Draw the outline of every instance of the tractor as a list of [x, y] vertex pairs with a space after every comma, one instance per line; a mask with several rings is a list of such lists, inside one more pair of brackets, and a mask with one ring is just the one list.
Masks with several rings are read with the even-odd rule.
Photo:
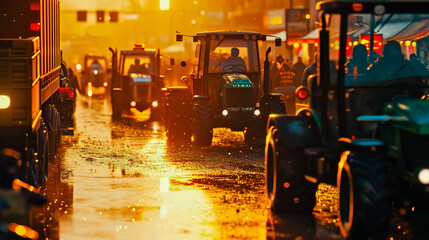
[[[270, 115], [267, 126], [265, 157], [266, 184], [268, 200], [273, 212], [280, 214], [289, 213], [311, 213], [315, 204], [315, 194], [319, 183], [327, 183], [335, 188], [339, 196], [339, 211], [338, 226], [343, 237], [347, 239], [386, 239], [393, 214], [401, 208], [411, 212], [428, 210], [429, 197], [429, 154], [425, 150], [429, 142], [429, 127], [428, 72], [407, 59], [408, 55], [419, 50], [420, 44], [424, 44], [429, 32], [426, 24], [429, 20], [429, 10], [424, 1], [337, 1], [325, 1], [318, 3], [316, 8], [320, 13], [320, 23], [317, 76], [309, 78], [309, 97], [307, 107], [302, 107], [294, 116], [277, 114]], [[368, 61], [373, 52], [380, 54], [378, 60]]]
[[[267, 36], [253, 32], [223, 31], [197, 33], [192, 39], [197, 42], [195, 55], [198, 59], [198, 63], [193, 74], [188, 77], [183, 78], [186, 86], [167, 88], [165, 124], [168, 140], [183, 138], [186, 140], [194, 139], [194, 144], [198, 146], [210, 146], [213, 138], [213, 128], [225, 127], [235, 131], [244, 131], [245, 142], [251, 144], [263, 135], [267, 118], [270, 113], [285, 113], [285, 104], [280, 98], [282, 94], [269, 94], [269, 81], [265, 80], [262, 85], [258, 41], [265, 41]], [[268, 59], [264, 63], [265, 73], [264, 79], [268, 80], [269, 64]], [[176, 41], [183, 41], [183, 35], [177, 34]], [[275, 39], [276, 46], [281, 45], [281, 39]], [[271, 48], [265, 53], [267, 58]], [[186, 62], [182, 62], [181, 66], [187, 66]]]
[[117, 120], [122, 118], [122, 114], [130, 113], [132, 108], [142, 112], [150, 108], [150, 119], [157, 120], [160, 116], [160, 102], [162, 98], [161, 90], [164, 86], [164, 76], [160, 74], [161, 56], [159, 50], [145, 48], [142, 44], [136, 44], [132, 50], [121, 50], [118, 63], [117, 51], [110, 48], [112, 55], [112, 77], [111, 92], [112, 114], [112, 118]]

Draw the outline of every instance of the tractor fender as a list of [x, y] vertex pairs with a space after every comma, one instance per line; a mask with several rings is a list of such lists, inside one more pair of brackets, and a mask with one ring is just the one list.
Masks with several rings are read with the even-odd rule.
[[319, 130], [320, 133], [321, 131], [321, 121], [319, 116], [314, 109], [310, 108], [302, 108], [295, 114], [298, 116], [303, 116], [312, 117], [314, 121], [314, 124], [316, 124]]
[[285, 147], [290, 148], [303, 148], [316, 146], [321, 144], [321, 135], [318, 127], [314, 120], [311, 116], [292, 116], [284, 114], [271, 114], [269, 117], [267, 126], [269, 130], [273, 125], [278, 131], [279, 140]]
[[352, 147], [366, 147], [368, 148], [373, 147], [384, 146], [385, 145], [383, 141], [379, 139], [365, 138], [358, 138], [354, 139], [344, 138], [340, 138], [339, 141], [340, 142], [346, 145], [348, 145]]

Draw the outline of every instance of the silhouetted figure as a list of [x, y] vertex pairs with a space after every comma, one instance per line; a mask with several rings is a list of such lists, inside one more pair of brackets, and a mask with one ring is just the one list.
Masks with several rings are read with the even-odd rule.
[[246, 66], [246, 62], [240, 57], [239, 56], [239, 49], [234, 47], [231, 50], [231, 56], [226, 59], [223, 64], [223, 71], [230, 72], [245, 72], [247, 71]]
[[128, 74], [135, 73], [141, 73], [142, 68], [140, 64], [140, 59], [136, 58], [135, 60], [134, 58], [134, 64], [131, 64], [131, 65], [128, 71]]
[[369, 76], [368, 80], [371, 82], [378, 82], [385, 81], [402, 78], [417, 76], [423, 76], [428, 73], [419, 70], [415, 68], [411, 62], [405, 59], [402, 53], [400, 43], [394, 40], [390, 40], [384, 45], [383, 52], [383, 57], [378, 60], [369, 71]]
[[422, 73], [426, 73], [426, 75], [428, 74], [427, 70], [423, 63], [422, 64], [418, 58], [417, 58], [416, 54], [412, 53], [409, 58], [411, 63], [416, 69], [418, 71]]
[[368, 69], [372, 67], [375, 62], [377, 62], [380, 56], [377, 52], [373, 51], [371, 52], [370, 53], [368, 59], [368, 65], [369, 63]]
[[103, 66], [97, 61], [99, 60], [95, 60], [91, 63], [90, 68], [92, 69], [96, 69], [98, 70], [103, 68]]
[[305, 70], [307, 66], [302, 62], [302, 57], [298, 57], [297, 62], [293, 65], [292, 70], [294, 74], [294, 83], [296, 87], [300, 86], [302, 83], [302, 79], [304, 71]]
[[317, 74], [317, 54], [315, 54], [314, 60], [304, 71], [301, 84], [302, 86], [307, 87], [309, 83], [308, 82], [308, 77], [311, 75]]
[[79, 91], [80, 92], [79, 84], [78, 83], [77, 78], [72, 69], [73, 68], [68, 68], [69, 81], [68, 82], [69, 87], [73, 88], [75, 91]]
[[292, 67], [288, 64], [285, 61], [282, 55], [278, 55], [276, 58], [276, 63], [275, 61], [272, 65], [271, 72], [270, 76], [272, 76], [272, 88], [274, 89], [281, 86], [295, 86], [294, 81], [294, 74], [292, 71]]
[[348, 84], [359, 83], [366, 74], [368, 70], [367, 52], [366, 46], [362, 44], [357, 44], [353, 49], [352, 55], [352, 59], [346, 64], [346, 84]]

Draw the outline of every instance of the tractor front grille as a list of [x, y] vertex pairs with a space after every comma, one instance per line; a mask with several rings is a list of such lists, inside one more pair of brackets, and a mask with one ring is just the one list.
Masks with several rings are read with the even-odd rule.
[[150, 96], [148, 96], [149, 92], [149, 85], [138, 84], [136, 87], [137, 100], [138, 99], [146, 99]]
[[234, 87], [232, 88], [226, 88], [226, 103], [227, 107], [253, 107], [254, 102], [253, 95], [253, 88], [242, 88]]

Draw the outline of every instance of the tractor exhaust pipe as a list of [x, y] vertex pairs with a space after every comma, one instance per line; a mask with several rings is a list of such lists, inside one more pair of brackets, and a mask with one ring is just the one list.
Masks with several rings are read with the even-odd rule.
[[266, 52], [266, 58], [264, 62], [264, 80], [263, 85], [264, 95], [267, 97], [270, 91], [270, 80], [269, 82], [270, 76], [269, 77], [270, 67], [270, 63], [268, 59], [268, 56], [271, 51], [271, 47], [269, 47]]

